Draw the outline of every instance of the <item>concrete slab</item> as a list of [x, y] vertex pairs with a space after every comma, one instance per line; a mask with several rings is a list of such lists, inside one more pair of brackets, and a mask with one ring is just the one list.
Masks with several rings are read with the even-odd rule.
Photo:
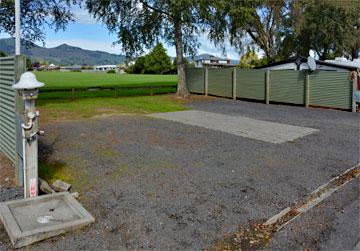
[[74, 199], [68, 192], [52, 194], [0, 203], [0, 218], [10, 238], [12, 244], [14, 248], [22, 247], [44, 239], [52, 237], [84, 226], [94, 222], [95, 220], [82, 206], [79, 202]]
[[166, 113], [152, 114], [148, 116], [178, 122], [185, 124], [196, 126], [200, 126], [206, 128], [220, 131], [238, 136], [249, 138], [266, 142], [277, 144], [284, 143], [288, 141], [292, 141], [298, 138], [317, 132], [317, 129], [310, 128], [291, 125], [260, 120], [250, 118], [241, 116], [235, 116], [209, 112], [194, 110], [189, 111], [173, 112]]

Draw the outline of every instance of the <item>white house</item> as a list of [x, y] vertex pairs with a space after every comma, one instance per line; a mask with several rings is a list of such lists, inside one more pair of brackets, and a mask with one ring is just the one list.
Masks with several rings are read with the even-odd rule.
[[219, 67], [224, 66], [222, 67], [230, 66], [234, 66], [232, 65], [231, 64], [231, 60], [226, 58], [222, 58], [216, 57], [212, 55], [205, 55], [201, 57], [196, 59], [195, 62], [195, 67], [200, 68], [204, 67], [205, 65], [210, 66], [214, 66]]
[[115, 65], [101, 65], [97, 66], [94, 66], [95, 71], [106, 71], [113, 70], [117, 70], [117, 66]]

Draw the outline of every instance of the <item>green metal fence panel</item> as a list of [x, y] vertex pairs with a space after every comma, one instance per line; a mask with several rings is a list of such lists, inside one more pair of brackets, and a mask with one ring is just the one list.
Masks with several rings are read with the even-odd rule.
[[12, 56], [8, 57], [0, 57], [0, 152], [4, 154], [15, 164], [15, 172], [17, 185], [22, 186], [23, 182], [23, 156], [21, 127], [24, 107], [24, 102], [17, 92], [12, 87], [15, 82], [19, 80], [20, 76], [26, 69], [26, 60], [24, 56]]
[[16, 75], [15, 70], [15, 57], [0, 57], [0, 151], [4, 154], [14, 163], [16, 162], [16, 101], [16, 92], [11, 87], [15, 82]]
[[261, 70], [255, 70], [237, 69], [236, 86], [236, 94], [238, 98], [242, 98], [258, 100], [265, 100], [265, 71]]
[[190, 93], [204, 94], [204, 80], [205, 76], [204, 69], [202, 68], [187, 68], [186, 71], [186, 79], [188, 88]]
[[349, 78], [349, 72], [335, 72], [317, 71], [310, 74], [310, 105], [317, 106], [337, 108], [344, 109], [352, 109], [352, 82]]
[[232, 76], [233, 68], [209, 68], [208, 71], [208, 94], [213, 95], [224, 97], [232, 97]]
[[283, 70], [276, 70], [270, 72], [270, 101], [287, 103], [296, 104], [305, 104], [305, 71]]

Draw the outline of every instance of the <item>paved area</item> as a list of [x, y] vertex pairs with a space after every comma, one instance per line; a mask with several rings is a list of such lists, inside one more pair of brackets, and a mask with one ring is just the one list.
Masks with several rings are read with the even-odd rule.
[[[72, 191], [80, 191], [80, 202], [96, 219], [96, 223], [80, 231], [33, 245], [28, 250], [118, 249], [197, 250], [211, 247], [216, 240], [250, 220], [269, 218], [359, 162], [359, 114], [347, 112], [245, 102], [222, 99], [204, 100], [200, 98], [189, 103], [189, 107], [201, 111], [316, 129], [315, 133], [279, 144], [275, 144], [205, 128], [162, 119], [131, 115], [45, 125], [47, 135], [40, 144], [42, 162], [53, 166], [56, 174], [66, 177], [73, 184]], [[292, 249], [301, 250], [305, 247], [327, 250], [334, 243], [342, 248], [349, 248], [359, 239], [353, 234], [359, 232], [355, 223], [359, 218], [358, 200], [359, 196], [358, 185], [344, 187], [333, 202], [329, 200], [318, 213], [314, 210], [307, 220], [301, 216], [293, 224], [304, 224], [296, 233], [288, 226], [273, 238], [270, 248], [287, 250]], [[9, 242], [0, 225], [0, 250], [9, 248]], [[320, 231], [315, 230], [314, 222], [324, 222]]]
[[226, 115], [219, 113], [208, 112], [193, 110], [188, 111], [174, 112], [154, 114], [150, 115], [152, 117], [178, 122], [189, 125], [198, 126], [223, 132], [232, 134], [237, 136], [249, 138], [276, 144], [294, 140], [301, 137], [317, 132], [317, 129], [302, 127], [254, 119], [242, 116]]

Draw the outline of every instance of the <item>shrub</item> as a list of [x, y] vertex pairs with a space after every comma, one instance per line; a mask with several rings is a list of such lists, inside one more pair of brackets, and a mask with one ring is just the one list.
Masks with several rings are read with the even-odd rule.
[[113, 74], [117, 72], [114, 70], [109, 70], [108, 69], [107, 73]]

